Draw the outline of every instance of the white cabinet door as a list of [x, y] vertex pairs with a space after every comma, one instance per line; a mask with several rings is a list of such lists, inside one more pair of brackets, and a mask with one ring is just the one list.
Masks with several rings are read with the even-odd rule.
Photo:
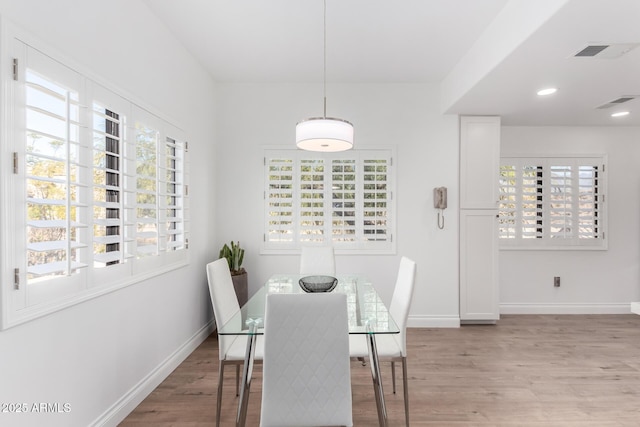
[[470, 210], [461, 210], [460, 217], [460, 317], [461, 321], [494, 321], [499, 319], [498, 253], [497, 228], [497, 210], [482, 209]]
[[497, 209], [498, 195], [498, 184], [500, 153], [500, 117], [488, 116], [461, 116], [460, 121], [460, 209]]

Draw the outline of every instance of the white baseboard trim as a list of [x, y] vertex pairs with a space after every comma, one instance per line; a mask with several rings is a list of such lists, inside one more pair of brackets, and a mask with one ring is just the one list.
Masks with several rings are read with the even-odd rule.
[[137, 384], [133, 387], [101, 415], [90, 425], [93, 427], [115, 427], [123, 420], [165, 379], [211, 334], [214, 328], [214, 323], [212, 319], [199, 330], [181, 346], [177, 349], [159, 365]]
[[640, 315], [640, 302], [632, 302], [631, 305], [631, 312]]
[[500, 314], [556, 314], [560, 315], [565, 314], [630, 314], [630, 303], [608, 304], [582, 304], [578, 303], [572, 304], [534, 304], [502, 303], [500, 306]]
[[460, 327], [460, 319], [458, 315], [445, 316], [413, 315], [409, 315], [407, 322], [407, 327], [424, 328], [456, 328]]

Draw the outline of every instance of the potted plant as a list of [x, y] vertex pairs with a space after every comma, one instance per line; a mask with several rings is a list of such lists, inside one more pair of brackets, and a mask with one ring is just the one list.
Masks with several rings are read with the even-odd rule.
[[242, 306], [248, 301], [248, 285], [247, 272], [242, 266], [244, 254], [244, 249], [241, 248], [239, 241], [235, 243], [231, 240], [230, 245], [224, 244], [219, 254], [219, 258], [224, 258], [227, 260], [239, 305]]

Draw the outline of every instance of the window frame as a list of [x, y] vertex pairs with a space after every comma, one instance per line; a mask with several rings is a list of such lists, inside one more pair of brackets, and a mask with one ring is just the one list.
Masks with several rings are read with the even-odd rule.
[[[264, 204], [263, 241], [260, 254], [299, 254], [302, 246], [315, 246], [332, 245], [336, 254], [368, 255], [375, 254], [396, 254], [396, 244], [394, 236], [396, 232], [396, 209], [395, 192], [396, 174], [394, 162], [395, 147], [376, 147], [333, 153], [312, 152], [276, 146], [264, 148]], [[292, 241], [280, 243], [269, 241], [270, 201], [269, 158], [279, 158], [291, 161], [293, 171], [304, 160], [321, 159], [325, 161], [325, 169], [322, 182], [324, 195], [332, 194], [332, 198], [324, 198], [325, 203], [330, 202], [323, 209], [322, 217], [324, 221], [323, 239], [318, 241], [301, 241], [301, 216], [300, 198], [300, 188], [296, 189], [300, 182], [300, 171], [292, 177], [292, 217], [294, 222], [291, 229], [293, 236]], [[380, 242], [361, 240], [364, 236], [364, 178], [364, 161], [377, 159], [386, 161], [386, 209], [386, 232], [389, 238]], [[351, 207], [344, 203], [340, 207], [334, 208], [331, 184], [333, 174], [332, 165], [333, 160], [339, 161], [352, 160], [356, 161], [355, 198], [355, 207]], [[337, 216], [344, 217], [349, 211], [353, 211], [356, 225], [339, 227], [333, 225], [334, 213], [339, 211], [343, 214]], [[352, 227], [356, 242], [335, 242], [331, 239], [327, 240], [326, 236], [333, 236], [333, 229], [344, 231], [339, 235], [346, 236]], [[341, 193], [351, 192], [344, 186]], [[345, 172], [335, 172], [339, 175]]]
[[[521, 205], [513, 210], [515, 214], [515, 237], [505, 238], [500, 235], [503, 217], [502, 200], [506, 193], [503, 190], [503, 185], [499, 184], [498, 219], [498, 238], [500, 250], [575, 250], [579, 251], [590, 250], [608, 250], [607, 227], [608, 229], [607, 176], [608, 163], [606, 154], [556, 155], [521, 155], [513, 154], [501, 156], [500, 163], [499, 180], [502, 180], [502, 171], [504, 166], [515, 166], [521, 168], [525, 166], [535, 167], [541, 171], [540, 182], [534, 185], [536, 192], [540, 194], [539, 203], [536, 209], [541, 219], [539, 233], [543, 233], [541, 238], [522, 238], [523, 226], [519, 219], [523, 216], [524, 202], [521, 198], [515, 202]], [[551, 183], [551, 168], [568, 167], [579, 170], [581, 166], [595, 167], [597, 172], [597, 190], [593, 193], [597, 199], [597, 208], [591, 210], [597, 218], [597, 237], [581, 239], [575, 235], [575, 229], [579, 233], [579, 223], [576, 217], [580, 209], [579, 203], [572, 201], [571, 216], [574, 220], [572, 237], [567, 239], [549, 237], [552, 232], [547, 224], [551, 216], [552, 204]], [[523, 194], [522, 172], [513, 179], [519, 180], [514, 190], [516, 194]], [[572, 184], [572, 190], [581, 185], [579, 180]], [[558, 189], [554, 194], [565, 193]]]
[[[0, 151], [0, 160], [9, 166], [17, 158], [18, 168], [17, 174], [10, 168], [2, 168], [0, 175], [0, 202], [3, 208], [0, 212], [0, 269], [4, 278], [0, 292], [0, 331], [188, 265], [190, 260], [188, 248], [189, 225], [188, 176], [188, 148], [184, 131], [172, 124], [170, 119], [148, 107], [144, 103], [71, 60], [59, 54], [32, 36], [3, 20], [0, 42], [3, 48], [0, 64], [4, 64], [0, 73], [1, 82], [0, 99], [3, 108], [0, 131], [4, 142]], [[24, 132], [26, 105], [25, 71], [28, 65], [26, 54], [31, 51], [36, 52], [56, 67], [63, 67], [79, 77], [80, 139], [79, 162], [85, 170], [82, 179], [83, 220], [88, 222], [82, 238], [87, 244], [82, 250], [82, 258], [90, 263], [81, 273], [58, 277], [39, 283], [28, 283], [26, 273], [27, 268], [26, 245], [26, 222], [25, 185], [26, 181]], [[129, 261], [97, 269], [92, 263], [95, 256], [93, 226], [96, 222], [94, 208], [99, 204], [94, 199], [94, 148], [94, 102], [103, 103], [127, 116], [128, 123], [123, 122], [119, 130], [124, 148], [130, 149], [135, 130], [130, 126], [136, 118], [147, 115], [155, 120], [160, 136], [157, 150], [162, 152], [159, 162], [165, 162], [156, 168], [158, 174], [167, 174], [165, 145], [166, 137], [178, 141], [184, 149], [181, 168], [180, 201], [180, 217], [171, 220], [182, 224], [177, 232], [182, 236], [182, 245], [176, 250], [166, 250], [150, 261], [133, 259]], [[158, 197], [164, 198], [158, 223], [162, 228], [167, 225], [167, 190], [158, 189]], [[131, 179], [130, 166], [121, 158], [122, 180]], [[130, 189], [125, 189], [121, 205], [125, 211], [131, 202]], [[17, 57], [18, 78], [15, 80], [9, 64]], [[168, 239], [169, 230], [162, 230], [159, 238]], [[121, 225], [130, 220], [121, 218]]]

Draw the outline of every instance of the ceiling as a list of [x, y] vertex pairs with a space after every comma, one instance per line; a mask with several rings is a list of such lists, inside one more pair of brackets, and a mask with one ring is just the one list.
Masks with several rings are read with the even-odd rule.
[[[443, 98], [443, 113], [500, 115], [506, 125], [595, 125], [640, 126], [640, 46], [617, 58], [594, 57], [573, 57], [589, 44], [640, 43], [640, 0], [538, 0], [534, 2], [505, 0], [327, 0], [326, 11], [326, 83], [444, 83], [460, 88], [454, 96]], [[148, 6], [219, 83], [310, 83], [323, 81], [323, 1], [317, 0], [144, 0]], [[638, 95], [637, 99], [604, 110], [597, 107], [626, 95]], [[536, 95], [536, 90], [549, 86], [558, 87], [557, 94], [542, 98]], [[623, 109], [631, 112], [627, 117], [612, 118], [611, 113]], [[538, 14], [526, 7], [546, 12]]]

